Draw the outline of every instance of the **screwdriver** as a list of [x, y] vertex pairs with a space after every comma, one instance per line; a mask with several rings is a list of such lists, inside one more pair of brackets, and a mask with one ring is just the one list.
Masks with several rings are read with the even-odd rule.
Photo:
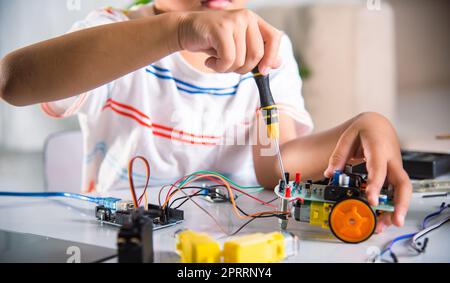
[[[286, 176], [281, 155], [279, 144], [279, 113], [276, 105], [274, 101], [270, 87], [270, 80], [269, 75], [264, 75], [260, 73], [257, 66], [252, 72], [257, 85], [259, 91], [261, 107], [260, 110], [262, 111], [263, 117], [267, 126], [267, 133], [269, 138], [274, 142], [277, 153], [279, 164], [280, 169], [283, 179], [285, 175]], [[288, 184], [289, 179], [284, 181]]]
[[[277, 157], [282, 178], [287, 186], [289, 184], [289, 180], [287, 180], [281, 154], [279, 143], [279, 138], [280, 134], [279, 129], [279, 113], [272, 95], [270, 88], [270, 79], [269, 75], [264, 75], [259, 72], [259, 68], [257, 66], [252, 72], [257, 85], [259, 91], [261, 107], [260, 109], [262, 112], [265, 123], [267, 127], [267, 133], [269, 138], [274, 142], [275, 148], [277, 152]], [[287, 210], [287, 200], [282, 200], [281, 210], [283, 211]], [[287, 225], [287, 219], [280, 221], [282, 229], [286, 229]]]

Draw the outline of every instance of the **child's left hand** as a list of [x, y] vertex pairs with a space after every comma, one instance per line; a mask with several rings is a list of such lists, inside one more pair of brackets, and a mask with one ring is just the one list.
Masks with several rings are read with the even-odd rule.
[[395, 209], [394, 214], [386, 213], [380, 216], [376, 230], [377, 234], [383, 231], [392, 223], [401, 227], [404, 223], [412, 193], [412, 186], [409, 177], [403, 168], [400, 148], [396, 132], [390, 122], [384, 117], [375, 113], [366, 113], [355, 118], [342, 134], [329, 161], [328, 167], [324, 173], [326, 177], [331, 177], [335, 169], [343, 169], [349, 159], [365, 158], [368, 172], [367, 197], [370, 205], [374, 206], [378, 205], [378, 198], [382, 187], [386, 179], [393, 186], [395, 191], [394, 195]]

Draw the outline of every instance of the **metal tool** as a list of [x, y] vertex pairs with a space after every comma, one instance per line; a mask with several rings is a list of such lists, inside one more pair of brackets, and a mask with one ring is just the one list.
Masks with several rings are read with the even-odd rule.
[[[284, 179], [285, 173], [279, 145], [279, 114], [278, 109], [274, 101], [270, 88], [270, 84], [269, 75], [264, 75], [259, 72], [258, 68], [256, 68], [252, 71], [255, 80], [258, 87], [260, 98], [261, 105], [261, 109], [265, 122], [267, 126], [267, 130], [268, 136], [274, 143], [278, 158], [280, 170]], [[289, 180], [285, 180], [287, 185]]]
[[[271, 139], [274, 145], [277, 152], [277, 156], [280, 170], [282, 178], [284, 179], [286, 184], [289, 184], [289, 180], [286, 179], [285, 169], [284, 169], [279, 143], [279, 138], [280, 134], [279, 127], [279, 114], [278, 109], [273, 98], [270, 88], [270, 82], [269, 75], [264, 75], [260, 72], [257, 66], [252, 72], [258, 88], [259, 92], [261, 105], [261, 109], [265, 122], [267, 126], [267, 132], [269, 139]], [[287, 227], [287, 220], [281, 219], [280, 223], [283, 230]], [[288, 205], [287, 203], [281, 203], [281, 210], [284, 211], [287, 209]], [[285, 202], [284, 200], [281, 202]]]

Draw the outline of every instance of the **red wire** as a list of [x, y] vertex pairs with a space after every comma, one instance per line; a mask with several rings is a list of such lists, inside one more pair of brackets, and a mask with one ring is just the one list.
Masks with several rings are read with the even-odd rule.
[[167, 200], [170, 194], [174, 187], [184, 179], [188, 177], [189, 176], [184, 176], [178, 180], [173, 184], [171, 186], [166, 196], [166, 200]]
[[294, 202], [298, 200], [299, 202], [300, 200], [301, 204], [304, 204], [304, 199], [299, 197], [298, 197], [294, 199], [289, 202]]
[[[132, 159], [129, 163], [129, 178], [131, 194], [133, 199], [133, 202], [136, 208], [139, 207], [146, 192], [148, 188], [150, 177], [151, 172], [149, 162], [145, 158], [141, 156], [137, 156]], [[137, 199], [134, 185], [133, 172], [133, 168], [134, 162], [138, 159], [143, 161], [145, 165], [146, 169], [146, 182], [143, 194]], [[265, 205], [273, 208], [277, 207], [265, 201], [251, 195], [242, 190], [241, 190], [231, 185], [230, 186], [232, 189]], [[184, 176], [175, 182], [171, 187], [168, 192], [166, 196], [166, 200], [168, 199], [172, 191], [176, 186], [176, 185], [189, 176]], [[221, 183], [217, 180], [211, 177], [203, 177], [220, 185]], [[200, 176], [204, 174], [196, 174], [194, 175], [188, 175], [191, 176]]]

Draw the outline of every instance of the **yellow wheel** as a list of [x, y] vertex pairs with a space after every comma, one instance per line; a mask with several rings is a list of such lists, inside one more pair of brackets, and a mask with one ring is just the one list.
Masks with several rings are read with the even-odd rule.
[[376, 225], [376, 215], [369, 205], [365, 201], [358, 199], [352, 198], [350, 199], [345, 199], [338, 202], [334, 205], [329, 217], [329, 225], [332, 232], [337, 238], [347, 243], [359, 243], [368, 239], [374, 232]]

